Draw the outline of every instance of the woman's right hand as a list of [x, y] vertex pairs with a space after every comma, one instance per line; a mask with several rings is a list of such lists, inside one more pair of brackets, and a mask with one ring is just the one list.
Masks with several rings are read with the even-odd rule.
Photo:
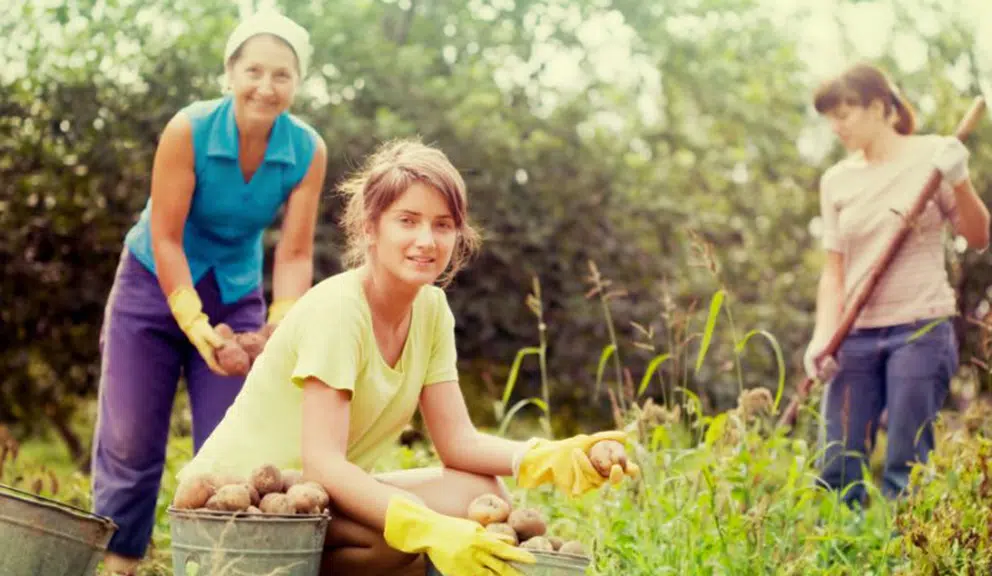
[[808, 345], [805, 352], [803, 361], [806, 374], [809, 379], [820, 379], [823, 381], [827, 381], [831, 379], [833, 375], [828, 366], [828, 359], [832, 362], [831, 358], [825, 355], [825, 350], [830, 338], [815, 334]]
[[493, 533], [488, 532], [478, 523], [471, 520], [440, 514], [403, 496], [394, 496], [390, 501], [386, 515], [384, 538], [390, 546], [400, 551], [410, 553], [426, 553], [440, 572], [444, 574], [493, 574], [499, 576], [522, 576], [521, 572], [512, 566], [510, 562], [531, 564], [536, 561], [531, 553], [501, 540]]

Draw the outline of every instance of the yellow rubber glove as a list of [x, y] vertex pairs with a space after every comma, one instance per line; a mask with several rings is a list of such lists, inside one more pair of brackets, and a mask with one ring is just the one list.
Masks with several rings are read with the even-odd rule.
[[481, 524], [471, 520], [443, 515], [409, 499], [399, 496], [393, 496], [387, 509], [384, 533], [385, 540], [392, 548], [409, 553], [426, 553], [437, 569], [443, 574], [460, 575], [490, 574], [500, 576], [522, 576], [521, 572], [508, 563], [513, 562], [532, 564], [537, 560], [529, 552], [500, 540], [495, 534], [485, 531]]
[[275, 325], [279, 323], [296, 301], [296, 298], [291, 298], [287, 299], [282, 299], [274, 300], [270, 305], [268, 311], [267, 323]]
[[207, 317], [202, 311], [202, 303], [196, 292], [188, 287], [176, 288], [168, 298], [168, 305], [180, 328], [198, 351], [213, 372], [223, 375], [228, 375], [218, 364], [213, 350], [223, 345], [224, 340], [211, 326]]
[[612, 468], [608, 477], [603, 477], [595, 468], [589, 457], [589, 452], [593, 445], [604, 440], [614, 440], [624, 444], [627, 435], [621, 431], [607, 431], [589, 435], [582, 434], [564, 440], [554, 441], [543, 439], [531, 439], [529, 448], [522, 452], [514, 464], [515, 474], [518, 486], [525, 488], [531, 488], [552, 482], [560, 491], [570, 496], [579, 496], [590, 490], [598, 488], [608, 481], [613, 484], [618, 484], [627, 476], [635, 478], [639, 475], [639, 468], [635, 463], [628, 461], [625, 469], [616, 463]]

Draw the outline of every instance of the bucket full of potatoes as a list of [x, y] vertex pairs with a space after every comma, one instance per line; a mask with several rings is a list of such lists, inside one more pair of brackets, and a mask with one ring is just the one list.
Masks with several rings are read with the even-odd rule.
[[168, 509], [175, 576], [188, 576], [210, 574], [316, 576], [319, 572], [327, 526], [330, 519], [329, 496], [319, 482], [303, 481], [300, 471], [281, 470], [270, 464], [257, 467], [247, 478], [214, 474], [205, 474], [188, 477], [178, 487], [172, 504]]
[[514, 567], [529, 576], [567, 576], [584, 574], [591, 561], [583, 543], [577, 540], [564, 540], [549, 532], [547, 518], [539, 509], [531, 507], [512, 508], [510, 504], [495, 494], [484, 494], [472, 501], [467, 511], [467, 517], [483, 525], [487, 531], [508, 543], [528, 550], [537, 561], [533, 564], [523, 564], [513, 563]]

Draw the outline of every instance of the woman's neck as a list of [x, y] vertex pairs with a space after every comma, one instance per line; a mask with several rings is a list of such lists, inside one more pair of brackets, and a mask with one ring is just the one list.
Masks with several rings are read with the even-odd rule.
[[235, 106], [235, 117], [238, 133], [239, 147], [243, 150], [249, 150], [266, 147], [269, 135], [275, 122], [265, 122], [251, 121], [244, 118], [237, 106]]
[[897, 156], [902, 149], [904, 141], [904, 136], [890, 129], [883, 129], [879, 133], [863, 150], [863, 154], [866, 161], [871, 164], [876, 164], [885, 162]]
[[419, 291], [419, 287], [412, 287], [400, 281], [383, 270], [378, 270], [372, 265], [366, 264], [363, 268], [361, 274], [362, 286], [371, 311], [376, 318], [388, 326], [396, 328], [401, 326], [411, 310], [414, 301]]

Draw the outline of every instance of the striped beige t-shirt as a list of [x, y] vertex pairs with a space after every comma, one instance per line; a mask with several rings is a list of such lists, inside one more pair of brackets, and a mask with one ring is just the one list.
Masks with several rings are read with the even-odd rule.
[[[912, 137], [906, 152], [898, 159], [879, 164], [868, 164], [861, 154], [855, 154], [828, 169], [821, 179], [820, 196], [823, 225], [823, 248], [843, 254], [845, 302], [851, 305], [893, 237], [903, 224], [904, 217], [919, 196], [933, 168], [931, 160], [943, 136], [927, 135]], [[858, 328], [888, 326], [956, 314], [955, 294], [950, 285], [945, 266], [944, 223], [951, 222], [956, 233], [959, 223], [953, 189], [944, 181], [881, 278], [854, 325]]]

